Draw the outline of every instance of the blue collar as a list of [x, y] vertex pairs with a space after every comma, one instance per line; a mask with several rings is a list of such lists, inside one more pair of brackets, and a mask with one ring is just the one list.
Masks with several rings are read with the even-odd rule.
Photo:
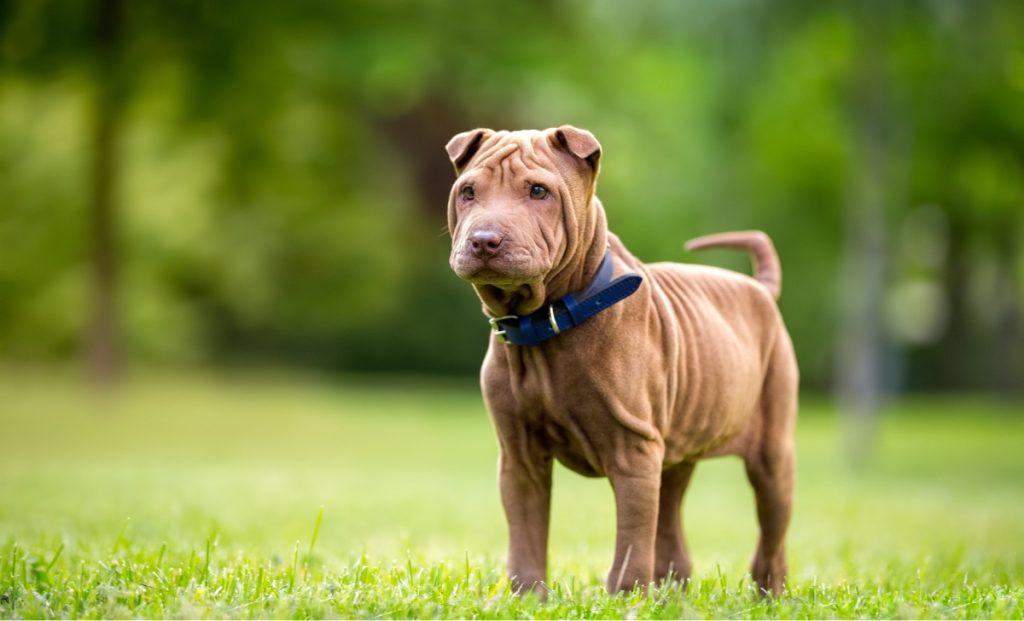
[[594, 280], [585, 290], [576, 294], [569, 294], [552, 302], [545, 308], [526, 316], [507, 315], [488, 320], [501, 343], [525, 346], [537, 345], [576, 326], [634, 293], [639, 287], [643, 279], [639, 274], [631, 273], [612, 280], [614, 268], [610, 249], [605, 255]]

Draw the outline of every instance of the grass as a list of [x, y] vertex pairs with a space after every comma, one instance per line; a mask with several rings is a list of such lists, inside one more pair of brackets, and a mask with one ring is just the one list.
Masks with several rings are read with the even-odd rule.
[[584, 479], [561, 469], [556, 472], [550, 557], [551, 597], [547, 603], [510, 596], [503, 572], [505, 533], [495, 478], [496, 442], [474, 384], [428, 380], [327, 381], [279, 374], [137, 376], [116, 394], [94, 395], [66, 374], [8, 369], [0, 376], [0, 617], [642, 617], [840, 617], [1023, 617], [1024, 606], [1024, 410], [1019, 404], [977, 399], [923, 399], [894, 403], [885, 414], [873, 456], [860, 472], [849, 471], [841, 457], [842, 429], [828, 404], [807, 402], [799, 426], [798, 498], [789, 543], [792, 581], [785, 597], [758, 599], [745, 573], [757, 537], [752, 498], [739, 461], [724, 459], [700, 464], [686, 500], [685, 519], [696, 574], [687, 591], [672, 585], [610, 598], [601, 585], [611, 559], [614, 529], [612, 496], [605, 481]]

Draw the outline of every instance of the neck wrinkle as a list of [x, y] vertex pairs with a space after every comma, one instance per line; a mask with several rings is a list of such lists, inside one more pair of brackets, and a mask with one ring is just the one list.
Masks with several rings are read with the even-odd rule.
[[[511, 291], [505, 290], [493, 285], [472, 285], [482, 303], [484, 315], [490, 317], [500, 317], [508, 315], [524, 315], [532, 312], [543, 305], [543, 295], [544, 287], [543, 283], [527, 283]], [[524, 312], [524, 309], [533, 309]]]
[[607, 250], [607, 226], [603, 207], [595, 195], [587, 211], [592, 214], [577, 241], [576, 249], [569, 258], [562, 269], [549, 279], [545, 279], [545, 305], [568, 294], [584, 290], [594, 279]]

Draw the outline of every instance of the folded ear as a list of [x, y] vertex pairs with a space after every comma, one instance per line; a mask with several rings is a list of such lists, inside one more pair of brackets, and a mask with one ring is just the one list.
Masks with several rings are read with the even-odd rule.
[[601, 146], [593, 134], [586, 130], [577, 128], [570, 125], [563, 125], [556, 129], [554, 136], [558, 144], [572, 154], [590, 164], [596, 174], [598, 170], [601, 151]]
[[493, 134], [493, 130], [483, 128], [479, 128], [454, 135], [446, 145], [446, 149], [450, 159], [455, 169], [456, 174], [460, 174], [466, 165], [476, 153], [485, 138]]

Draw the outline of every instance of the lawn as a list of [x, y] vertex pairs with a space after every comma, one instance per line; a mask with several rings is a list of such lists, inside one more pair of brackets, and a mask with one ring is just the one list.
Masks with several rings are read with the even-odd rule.
[[798, 496], [789, 542], [791, 575], [789, 593], [779, 599], [758, 599], [745, 574], [756, 536], [752, 497], [739, 460], [723, 459], [700, 464], [685, 502], [685, 522], [696, 570], [687, 590], [672, 585], [613, 598], [603, 593], [602, 582], [611, 558], [614, 528], [612, 496], [606, 481], [581, 478], [560, 468], [556, 473], [550, 557], [552, 596], [546, 604], [509, 595], [503, 572], [505, 533], [495, 477], [496, 444], [475, 383], [454, 380], [329, 378], [265, 372], [229, 374], [136, 374], [120, 391], [100, 395], [86, 389], [69, 373], [5, 368], [0, 380], [0, 617], [955, 617], [1024, 617], [1024, 405], [979, 398], [921, 398], [889, 404], [878, 432], [878, 442], [868, 464], [855, 472], [842, 460], [842, 427], [828, 403], [805, 398], [799, 425]]

